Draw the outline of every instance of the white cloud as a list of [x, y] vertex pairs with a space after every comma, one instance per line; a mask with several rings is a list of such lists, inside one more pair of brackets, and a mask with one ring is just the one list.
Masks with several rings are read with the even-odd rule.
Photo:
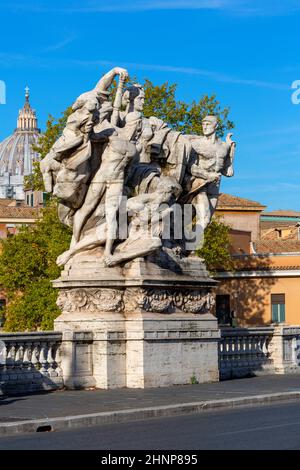
[[180, 67], [169, 65], [145, 64], [114, 61], [92, 60], [73, 60], [74, 65], [83, 66], [113, 66], [118, 65], [137, 70], [145, 70], [163, 72], [180, 73], [190, 75], [197, 75], [207, 77], [214, 81], [225, 83], [239, 84], [263, 88], [267, 88], [277, 90], [282, 90], [286, 91], [290, 90], [290, 84], [271, 82], [260, 80], [245, 79], [209, 70], [189, 67]]
[[[132, 70], [138, 70], [162, 72], [179, 73], [187, 75], [202, 76], [216, 82], [250, 86], [282, 91], [290, 91], [290, 84], [272, 82], [260, 80], [245, 79], [213, 71], [198, 68], [188, 67], [180, 67], [169, 65], [147, 64], [124, 62], [116, 60], [97, 60], [63, 59], [48, 59], [17, 54], [8, 54], [0, 52], [0, 64], [4, 66], [10, 66], [19, 65], [23, 63], [33, 65], [40, 67], [52, 68], [57, 66], [62, 67], [88, 67], [92, 68], [122, 66], [128, 69], [132, 74]], [[45, 52], [58, 49], [67, 44], [71, 40], [65, 40], [42, 51]]]
[[62, 49], [67, 45], [73, 42], [73, 41], [78, 37], [73, 34], [69, 36], [55, 44], [49, 46], [45, 48], [41, 51], [39, 52], [44, 53], [54, 51], [56, 51]]
[[0, 9], [6, 9], [14, 12], [31, 11], [29, 12], [44, 13], [50, 12], [57, 13], [98, 13], [137, 12], [161, 10], [219, 10], [245, 16], [271, 16], [293, 14], [300, 11], [299, 0], [216, 0], [111, 0], [87, 0], [84, 2], [77, 0], [70, 1], [68, 7], [63, 3], [45, 0], [47, 1], [29, 1], [22, 3], [18, 3], [12, 2], [3, 4]]
[[106, 0], [91, 0], [83, 2], [74, 1], [69, 2], [69, 6], [63, 5], [57, 5], [53, 2], [26, 2], [20, 4], [16, 3], [13, 4], [9, 3], [2, 5], [2, 7], [13, 11], [47, 12], [76, 13], [114, 12], [125, 12], [159, 10], [176, 10], [219, 9], [226, 8], [232, 3], [241, 2], [238, 0], [213, 0], [133, 0], [129, 1], [116, 0], [107, 2]]

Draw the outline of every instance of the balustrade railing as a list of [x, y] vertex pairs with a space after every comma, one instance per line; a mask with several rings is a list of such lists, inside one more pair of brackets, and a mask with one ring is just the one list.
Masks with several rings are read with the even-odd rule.
[[[219, 344], [219, 365], [220, 379], [226, 379], [271, 373], [300, 373], [300, 327], [279, 325], [273, 327], [239, 328], [221, 328], [221, 336]], [[63, 387], [63, 375], [68, 375], [68, 371], [62, 371], [62, 364], [72, 366], [72, 354], [68, 361], [62, 361], [62, 334], [54, 332], [34, 332], [32, 333], [8, 333], [0, 334], [0, 394], [8, 394], [25, 393], [44, 390], [52, 390]], [[73, 341], [81, 343], [81, 336]], [[93, 343], [92, 335], [89, 341]], [[66, 347], [63, 354], [67, 353]]]
[[61, 346], [62, 338], [61, 333], [46, 332], [32, 333], [14, 333], [0, 334], [0, 389], [3, 393], [14, 391], [19, 393], [23, 392], [54, 389], [62, 386], [61, 354]]
[[221, 339], [219, 345], [219, 363], [220, 379], [226, 379], [238, 377], [243, 377], [255, 374], [271, 372], [273, 371], [271, 355], [269, 348], [274, 330], [272, 327], [264, 327], [260, 328], [221, 328]]

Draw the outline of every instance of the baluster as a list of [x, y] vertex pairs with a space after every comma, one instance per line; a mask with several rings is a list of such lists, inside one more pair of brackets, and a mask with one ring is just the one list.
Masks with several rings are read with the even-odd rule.
[[262, 364], [263, 360], [261, 352], [261, 341], [262, 337], [261, 336], [257, 336], [256, 341], [256, 350], [257, 362], [260, 366]]
[[231, 340], [231, 360], [234, 367], [238, 366], [237, 362], [236, 361], [236, 337], [232, 337]]
[[258, 363], [259, 365], [263, 364], [262, 346], [262, 336], [257, 336], [257, 343], [256, 347], [257, 351], [257, 357]]
[[251, 367], [255, 367], [257, 363], [257, 359], [256, 342], [256, 336], [254, 335], [252, 336], [251, 337]]
[[0, 360], [0, 372], [1, 372], [5, 373], [6, 371], [7, 352], [7, 344], [5, 342], [1, 342], [3, 343], [3, 349], [1, 349]]
[[24, 345], [23, 365], [23, 368], [27, 370], [31, 370], [32, 367], [31, 362], [31, 343], [27, 343], [27, 341]]
[[244, 367], [247, 366], [247, 362], [248, 348], [248, 337], [246, 336], [244, 336], [242, 340], [242, 344], [243, 362], [242, 364]]
[[24, 347], [22, 343], [20, 343], [16, 352], [16, 365], [17, 369], [23, 370], [23, 361], [24, 351]]
[[15, 343], [10, 343], [8, 347], [7, 358], [6, 362], [8, 371], [12, 370], [14, 368], [15, 360], [15, 356], [16, 352]]
[[230, 338], [229, 336], [227, 337], [226, 338], [225, 350], [226, 366], [229, 367], [230, 365]]
[[234, 368], [235, 366], [234, 346], [234, 341], [235, 341], [234, 337], [231, 336], [229, 339], [229, 362], [230, 368]]
[[61, 344], [57, 344], [56, 347], [54, 357], [55, 362], [55, 366], [56, 372], [58, 377], [62, 377], [61, 360]]
[[40, 368], [39, 358], [40, 354], [40, 345], [41, 344], [37, 343], [36, 344], [32, 346], [34, 346], [32, 350], [31, 360], [32, 368], [35, 370], [39, 370]]
[[267, 338], [266, 336], [262, 336], [261, 346], [261, 350], [264, 357], [266, 357], [267, 349]]
[[47, 369], [48, 369], [47, 355], [48, 353], [47, 344], [48, 343], [45, 342], [41, 343], [40, 356], [40, 362], [41, 366], [40, 371], [43, 375], [48, 375]]
[[257, 359], [256, 342], [256, 337], [254, 334], [251, 338], [251, 367], [254, 369], [257, 363]]
[[53, 377], [57, 375], [55, 369], [54, 351], [54, 347], [55, 347], [53, 342], [52, 342], [48, 344], [48, 352], [47, 357], [48, 369], [48, 373], [50, 377]]
[[238, 355], [237, 357], [240, 364], [240, 361], [242, 361], [242, 350], [243, 352], [242, 342], [243, 340], [241, 336], [240, 335], [237, 339], [238, 343]]

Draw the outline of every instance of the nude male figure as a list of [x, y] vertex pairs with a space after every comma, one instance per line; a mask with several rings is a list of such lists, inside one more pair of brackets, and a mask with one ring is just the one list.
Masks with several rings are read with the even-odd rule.
[[188, 196], [189, 201], [191, 201], [196, 210], [196, 216], [197, 222], [204, 231], [211, 219], [215, 211], [218, 199], [221, 177], [223, 175], [231, 178], [234, 174], [233, 163], [236, 143], [231, 140], [232, 134], [228, 134], [226, 138], [226, 142], [221, 141], [216, 134], [218, 123], [216, 116], [207, 116], [202, 120], [203, 136], [187, 136], [197, 156], [197, 161], [193, 163], [190, 170], [192, 177], [192, 184]]
[[125, 171], [129, 163], [136, 154], [136, 146], [129, 141], [113, 135], [108, 138], [108, 143], [102, 154], [101, 164], [91, 181], [85, 199], [84, 204], [76, 212], [74, 216], [73, 235], [72, 247], [79, 242], [82, 230], [89, 217], [97, 207], [103, 195], [105, 194], [105, 213], [107, 229], [107, 237], [104, 255], [109, 257], [112, 253], [112, 246], [116, 238], [117, 226], [117, 214], [122, 196], [125, 176]]

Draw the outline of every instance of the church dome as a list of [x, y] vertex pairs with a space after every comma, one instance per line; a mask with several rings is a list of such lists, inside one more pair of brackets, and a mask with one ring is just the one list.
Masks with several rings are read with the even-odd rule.
[[26, 86], [25, 103], [23, 107], [19, 112], [17, 123], [17, 127], [13, 134], [0, 143], [0, 198], [9, 198], [21, 200], [24, 199], [24, 176], [31, 174], [33, 169], [33, 163], [39, 159], [39, 154], [32, 149], [32, 145], [36, 144], [40, 135], [40, 131], [38, 128], [37, 119], [35, 111], [31, 108], [29, 100], [29, 90]]

